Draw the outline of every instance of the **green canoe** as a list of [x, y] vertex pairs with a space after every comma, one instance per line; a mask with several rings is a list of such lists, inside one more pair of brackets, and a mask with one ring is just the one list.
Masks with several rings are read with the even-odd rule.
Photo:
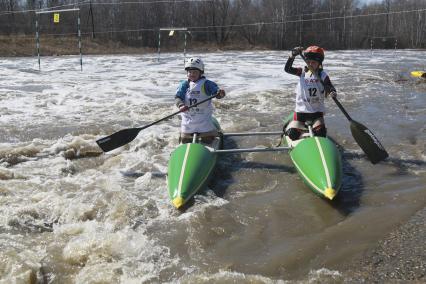
[[[341, 155], [334, 142], [327, 138], [314, 136], [308, 133], [303, 134], [301, 139], [294, 141], [284, 134], [283, 139], [283, 143], [290, 147], [289, 154], [299, 174], [307, 186], [315, 193], [322, 197], [332, 200], [337, 194], [341, 186], [343, 173], [342, 166]], [[293, 113], [284, 120], [285, 126], [293, 118]]]
[[[212, 150], [221, 148], [223, 143], [222, 135], [218, 135], [211, 144], [207, 145], [200, 143], [197, 138], [195, 143], [180, 144], [171, 154], [168, 166], [168, 175], [167, 179], [168, 185], [168, 193], [173, 205], [177, 208], [182, 207], [193, 195], [206, 186], [212, 174], [217, 161], [217, 154], [212, 152]], [[213, 119], [214, 123], [220, 134], [220, 126], [216, 119]]]

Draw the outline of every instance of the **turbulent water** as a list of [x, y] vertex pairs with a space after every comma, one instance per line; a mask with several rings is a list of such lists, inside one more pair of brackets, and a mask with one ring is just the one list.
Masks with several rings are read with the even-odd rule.
[[[170, 282], [197, 283], [282, 283], [291, 280], [328, 282], [347, 280], [342, 264], [359, 255], [426, 204], [426, 145], [426, 82], [408, 76], [411, 70], [426, 70], [426, 53], [412, 50], [354, 51], [326, 52], [325, 67], [338, 91], [340, 100], [352, 117], [372, 130], [389, 152], [389, 159], [374, 166], [370, 163], [352, 138], [347, 120], [330, 99], [326, 102], [328, 109], [326, 119], [329, 135], [343, 148], [344, 170], [343, 186], [335, 201], [328, 202], [316, 196], [303, 184], [286, 153], [256, 153], [224, 156], [220, 160], [209, 187], [196, 196], [191, 206], [181, 212], [174, 209], [167, 197], [166, 177], [168, 157], [178, 143], [179, 121], [177, 117], [143, 130], [132, 143], [106, 154], [101, 153], [94, 140], [124, 128], [142, 126], [175, 112], [174, 93], [179, 81], [185, 78], [182, 54], [165, 54], [159, 60], [154, 54], [138, 56], [85, 56], [82, 73], [77, 57], [42, 57], [40, 73], [35, 58], [0, 58], [0, 283], [147, 283]], [[216, 116], [225, 132], [278, 131], [282, 128], [281, 119], [293, 109], [297, 78], [282, 71], [288, 52], [260, 51], [200, 54], [206, 63], [206, 75], [227, 91], [225, 99], [215, 102]], [[226, 140], [226, 147], [272, 146], [278, 142], [278, 136]], [[303, 64], [298, 58], [294, 65]]]

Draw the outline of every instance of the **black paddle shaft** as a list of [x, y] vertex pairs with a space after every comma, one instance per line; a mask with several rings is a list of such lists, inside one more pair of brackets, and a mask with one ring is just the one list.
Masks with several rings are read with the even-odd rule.
[[218, 96], [218, 93], [208, 98], [194, 104], [190, 106], [185, 110], [180, 110], [158, 120], [142, 127], [134, 128], [130, 128], [121, 130], [109, 136], [100, 139], [96, 141], [99, 147], [105, 152], [111, 151], [128, 143], [135, 139], [140, 131], [172, 117], [191, 108], [195, 107], [214, 98]]
[[344, 108], [338, 100], [337, 98], [333, 97], [332, 98], [338, 107], [349, 121], [353, 121], [349, 114], [348, 114]]

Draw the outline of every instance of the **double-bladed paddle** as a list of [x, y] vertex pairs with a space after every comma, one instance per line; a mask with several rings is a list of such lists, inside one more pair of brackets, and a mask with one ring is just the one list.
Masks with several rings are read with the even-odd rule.
[[156, 121], [142, 127], [124, 129], [114, 133], [111, 135], [100, 139], [96, 141], [100, 148], [105, 152], [111, 151], [128, 143], [135, 139], [140, 131], [172, 117], [191, 108], [195, 107], [216, 97], [219, 93], [216, 94], [208, 98], [194, 104], [190, 106], [184, 110], [180, 110], [169, 115]]
[[[387, 158], [388, 154], [380, 142], [376, 137], [367, 127], [360, 123], [352, 119], [338, 100], [337, 98], [333, 97], [333, 99], [336, 104], [345, 116], [350, 122], [350, 128], [352, 135], [357, 143], [367, 156], [371, 163], [375, 164]], [[300, 54], [302, 58], [305, 62], [310, 71], [316, 76], [324, 86], [324, 83], [321, 78], [310, 68], [309, 64], [307, 64], [306, 59], [303, 54]]]

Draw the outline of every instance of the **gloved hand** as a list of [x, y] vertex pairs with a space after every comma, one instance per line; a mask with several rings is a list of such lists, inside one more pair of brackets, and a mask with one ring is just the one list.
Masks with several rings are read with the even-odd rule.
[[189, 110], [189, 107], [185, 105], [181, 105], [180, 104], [179, 109], [181, 112], [185, 112]]
[[295, 47], [291, 52], [291, 57], [293, 57], [293, 58], [301, 54], [302, 54], [302, 53], [304, 49], [303, 47]]
[[217, 99], [221, 99], [226, 96], [225, 90], [220, 89], [218, 92], [218, 95], [216, 97]]
[[337, 92], [335, 91], [331, 91], [329, 94], [331, 98], [336, 98], [337, 96]]

